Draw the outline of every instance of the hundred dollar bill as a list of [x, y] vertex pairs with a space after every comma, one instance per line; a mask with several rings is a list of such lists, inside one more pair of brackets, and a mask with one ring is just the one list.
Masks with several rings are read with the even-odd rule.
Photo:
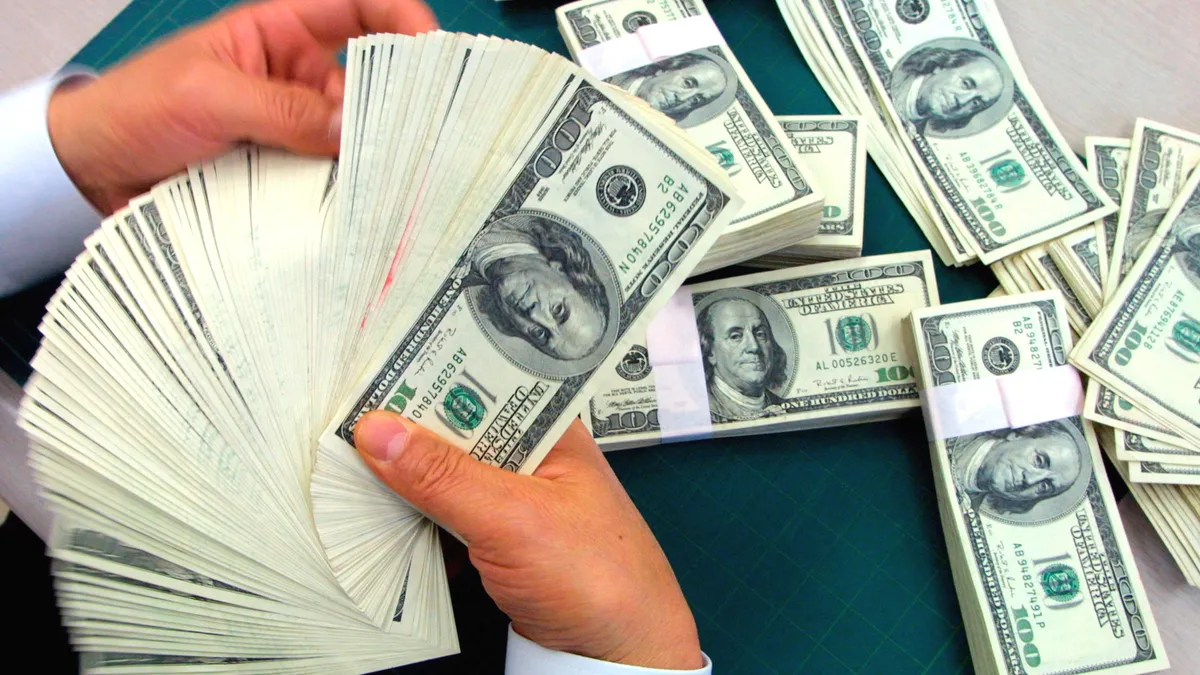
[[1116, 460], [1112, 430], [1105, 427], [1097, 427], [1097, 435], [1101, 446], [1125, 481], [1131, 493], [1162, 540], [1188, 583], [1193, 586], [1200, 586], [1200, 533], [1192, 534], [1200, 511], [1200, 486], [1191, 486], [1134, 482], [1130, 474], [1131, 463]]
[[781, 116], [777, 118], [792, 144], [802, 157], [814, 177], [818, 179], [824, 198], [823, 216], [817, 234], [796, 244], [784, 247], [748, 262], [749, 265], [776, 268], [823, 260], [856, 257], [861, 255], [865, 196], [866, 144], [863, 119], [856, 116]]
[[469, 247], [452, 255], [453, 266], [407, 332], [357, 389], [359, 393], [321, 437], [321, 452], [343, 453], [351, 449], [355, 422], [369, 411], [382, 408], [401, 413], [445, 437], [480, 460], [512, 471], [531, 472], [586, 402], [596, 374], [605, 371], [626, 352], [627, 335], [637, 335], [683, 281], [741, 205], [726, 177], [701, 152], [678, 139], [659, 136], [612, 93], [572, 74], [558, 102], [526, 146], [525, 156], [513, 157], [506, 189], [477, 227]]
[[[1120, 139], [1094, 141], [1091, 147], [1096, 153], [1095, 170], [1104, 172], [1099, 179], [1107, 192], [1122, 191], [1116, 201], [1121, 207], [1119, 214], [1106, 216], [1101, 222], [1105, 232], [1108, 263], [1105, 273], [1105, 300], [1110, 301], [1126, 272], [1140, 254], [1192, 169], [1200, 160], [1200, 136], [1142, 119], [1137, 122], [1131, 143], [1132, 151], [1122, 149]], [[1138, 410], [1131, 402], [1121, 399], [1095, 380], [1088, 383], [1086, 416], [1095, 421], [1174, 444], [1185, 442], [1158, 421]]]
[[1200, 466], [1185, 464], [1176, 464], [1152, 461], [1130, 461], [1128, 467], [1128, 478], [1135, 483], [1150, 483], [1180, 485], [1200, 485]]
[[[1099, 137], [1085, 137], [1085, 148], [1088, 167], [1105, 193], [1117, 207], [1121, 207], [1131, 143], [1131, 139]], [[1102, 299], [1109, 295], [1108, 282], [1109, 258], [1114, 246], [1119, 215], [1119, 211], [1110, 214], [1097, 221], [1097, 254], [1102, 286]]]
[[1200, 446], [1200, 402], [1195, 394], [1200, 384], [1200, 187], [1200, 173], [1195, 171], [1144, 246], [1144, 250], [1072, 354], [1072, 361], [1092, 377], [1184, 439], [1190, 447]]
[[[708, 391], [693, 392], [709, 414], [713, 436], [758, 434], [837, 425], [894, 417], [919, 406], [911, 363], [899, 322], [912, 310], [938, 304], [939, 298], [929, 250], [796, 267], [688, 286], [699, 340], [699, 361], [691, 365]], [[661, 443], [665, 432], [659, 421], [660, 393], [656, 388], [655, 354], [648, 353], [644, 334], [604, 376], [584, 418], [603, 450], [613, 450]]]
[[946, 213], [950, 224], [985, 264], [1028, 247], [1061, 236], [1116, 209], [1069, 148], [1039, 100], [1021, 66], [998, 13], [990, 3], [973, 0], [948, 0], [939, 4], [860, 0], [827, 0], [835, 5], [852, 37], [851, 42], [868, 67], [874, 89], [886, 93], [886, 111], [896, 125], [905, 130], [907, 149], [923, 176], [934, 186], [933, 196]]
[[[697, 143], [705, 147], [726, 171], [745, 206], [711, 255], [719, 255], [727, 265], [813, 235], [820, 220], [821, 197], [807, 177], [811, 174], [726, 43], [718, 34], [715, 43], [611, 75], [603, 74], [607, 81], [633, 94], [676, 121]], [[585, 0], [561, 6], [556, 11], [558, 26], [572, 56], [579, 63], [583, 50], [630, 35], [642, 27], [709, 15], [702, 0]], [[753, 238], [771, 240], [766, 248], [748, 243]], [[755, 226], [774, 223], [776, 231], [762, 230]], [[742, 256], [753, 245], [762, 250]], [[707, 260], [700, 269], [717, 267]]]
[[1114, 445], [1117, 459], [1128, 462], [1154, 462], [1168, 464], [1179, 464], [1200, 467], [1200, 450], [1178, 446], [1119, 429], [1114, 429]]
[[[1101, 243], [1105, 302], [1110, 301], [1125, 273], [1141, 253], [1166, 211], [1177, 195], [1192, 168], [1200, 161], [1200, 136], [1141, 118], [1136, 124], [1134, 138], [1127, 143], [1122, 139], [1088, 139], [1089, 165], [1106, 191], [1121, 207], [1121, 212], [1104, 217], [1099, 225], [1105, 233]], [[1187, 443], [1164, 425], [1093, 379], [1088, 385], [1085, 415], [1093, 421], [1172, 445]]]
[[1182, 445], [1188, 443], [1163, 423], [1148, 414], [1094, 379], [1089, 381], [1085, 403], [1085, 417], [1095, 422], [1160, 441], [1172, 445]]
[[[1167, 668], [1167, 660], [1118, 513], [1091, 425], [1078, 415], [1015, 429], [1000, 429], [945, 438], [934, 428], [931, 446], [944, 527], [976, 672], [985, 673], [1143, 673]], [[920, 382], [931, 402], [937, 399], [932, 390], [1013, 374], [1027, 374], [1065, 365], [1071, 342], [1061, 295], [1053, 291], [948, 305], [914, 312], [911, 322]]]
[[1113, 244], [1109, 251], [1109, 301], [1124, 277], [1140, 255], [1167, 211], [1180, 193], [1190, 174], [1200, 161], [1200, 135], [1160, 124], [1149, 120], [1139, 119], [1136, 124], [1131, 146], [1131, 153], [1124, 183], [1119, 216]]

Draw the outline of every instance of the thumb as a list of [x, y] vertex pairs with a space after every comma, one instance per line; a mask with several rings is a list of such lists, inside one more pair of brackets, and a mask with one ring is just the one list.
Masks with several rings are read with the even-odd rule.
[[469, 545], [473, 538], [495, 529], [490, 526], [506, 504], [512, 504], [516, 494], [514, 482], [529, 479], [480, 462], [435, 434], [390, 411], [374, 411], [364, 416], [356, 425], [354, 435], [355, 445], [366, 463], [382, 481], [432, 519], [465, 539]]
[[339, 101], [326, 97], [322, 92], [303, 85], [270, 80], [235, 71], [228, 82], [229, 86], [212, 99], [217, 120], [232, 140], [246, 140], [259, 144], [285, 149], [302, 154], [328, 156], [337, 155], [341, 133], [341, 105]]

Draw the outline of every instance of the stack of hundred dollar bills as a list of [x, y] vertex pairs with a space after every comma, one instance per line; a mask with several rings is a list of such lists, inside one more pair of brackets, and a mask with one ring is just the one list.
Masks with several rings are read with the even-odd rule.
[[1109, 197], [1084, 170], [1044, 109], [1024, 72], [998, 12], [991, 0], [898, 1], [892, 0], [777, 0], [783, 18], [816, 77], [842, 113], [865, 118], [869, 152], [945, 264], [992, 263], [1008, 255], [1059, 238], [1116, 210]]
[[[818, 175], [804, 160], [763, 100], [715, 26], [702, 0], [666, 0], [650, 4], [643, 0], [579, 0], [556, 9], [558, 27], [573, 59], [607, 82], [631, 93], [673, 120], [723, 167], [746, 206], [701, 262], [696, 272], [715, 269], [804, 243], [822, 227], [824, 186], [813, 180]], [[840, 224], [822, 232], [839, 236], [812, 243], [816, 251], [794, 250], [795, 261], [849, 256], [861, 251], [861, 211], [844, 204], [835, 220]], [[842, 133], [836, 143], [855, 151], [860, 141], [856, 131], [852, 137]], [[835, 181], [853, 172], [839, 169]]]
[[615, 450], [694, 438], [755, 435], [868, 422], [897, 417], [920, 406], [913, 367], [899, 325], [912, 310], [938, 305], [939, 297], [929, 250], [852, 259], [761, 273], [683, 287], [675, 296], [681, 305], [679, 312], [665, 311], [637, 337], [618, 363], [603, 373], [584, 418], [602, 449]]
[[918, 309], [909, 319], [929, 435], [940, 513], [973, 664], [976, 673], [1146, 673], [1168, 668], [1167, 658], [1110, 489], [1092, 424], [1079, 414], [1083, 397], [1078, 373], [1066, 363], [1072, 342], [1061, 293], [1050, 291]]
[[36, 480], [59, 518], [51, 546], [61, 609], [87, 673], [357, 674], [455, 653], [457, 638], [437, 527], [371, 476], [352, 446], [355, 421], [375, 407], [401, 412], [486, 462], [530, 473], [608, 373], [699, 262], [741, 206], [725, 171], [666, 118], [563, 58], [514, 41], [431, 32], [417, 37], [378, 35], [353, 41], [349, 46], [341, 160], [334, 164], [250, 146], [166, 181], [102, 223], [51, 302], [19, 422], [30, 435]]

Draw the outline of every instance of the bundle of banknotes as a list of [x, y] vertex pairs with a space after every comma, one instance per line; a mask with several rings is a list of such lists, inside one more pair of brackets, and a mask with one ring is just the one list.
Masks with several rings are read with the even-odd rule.
[[913, 310], [938, 305], [939, 297], [929, 250], [852, 259], [774, 271], [686, 286], [675, 295], [681, 311], [663, 311], [638, 338], [615, 366], [602, 375], [584, 418], [601, 448], [607, 451], [703, 437], [756, 435], [891, 419], [920, 406], [915, 377], [899, 323]]
[[947, 0], [941, 3], [882, 0], [777, 0], [780, 10], [808, 64], [841, 112], [864, 117], [870, 153], [944, 263], [958, 265], [980, 260], [988, 265], [1003, 257], [1061, 236], [1116, 210], [1108, 196], [1082, 168], [1032, 89], [992, 0]]
[[[583, 0], [558, 7], [556, 14], [559, 30], [573, 59], [604, 81], [629, 92], [670, 118], [717, 160], [746, 204], [739, 216], [719, 239], [696, 270], [700, 273], [747, 260], [799, 243], [817, 234], [823, 219], [823, 189], [813, 180], [816, 175], [772, 114], [711, 19], [702, 0], [665, 0], [651, 4], [641, 0]], [[817, 247], [854, 248], [861, 250], [861, 223], [844, 207], [845, 216], [828, 234], [841, 234], [858, 222], [857, 234], [848, 239], [822, 239]], [[835, 142], [842, 145], [859, 143], [856, 133], [852, 138], [843, 136]]]
[[63, 615], [88, 673], [363, 673], [453, 653], [457, 639], [437, 528], [369, 474], [351, 444], [355, 422], [370, 409], [388, 408], [428, 426], [481, 460], [516, 471], [531, 472], [607, 373], [699, 262], [741, 207], [726, 172], [668, 119], [559, 56], [503, 39], [432, 32], [418, 37], [377, 35], [350, 43], [340, 165], [250, 146], [168, 180], [102, 223], [50, 304], [19, 421], [30, 436], [36, 476], [58, 519], [51, 547]]
[[941, 518], [974, 669], [976, 673], [1153, 672], [1169, 666], [1111, 491], [1092, 424], [1080, 414], [1083, 395], [1078, 373], [1067, 363], [1072, 343], [1063, 296], [1054, 290], [918, 309], [908, 319], [928, 430]]

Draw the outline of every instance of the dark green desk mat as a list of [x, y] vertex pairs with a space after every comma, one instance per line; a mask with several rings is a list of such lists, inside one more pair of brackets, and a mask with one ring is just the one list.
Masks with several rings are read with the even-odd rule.
[[[714, 660], [717, 673], [828, 673], [947, 674], [972, 672], [938, 518], [926, 441], [918, 415], [893, 422], [754, 438], [689, 443], [612, 454], [609, 459], [666, 550], [697, 617], [704, 649]], [[772, 110], [780, 114], [830, 114], [836, 111], [796, 49], [772, 0], [710, 0], [710, 9], [720, 29]], [[206, 17], [232, 3], [226, 0], [134, 0], [73, 59], [101, 70], [168, 33]], [[402, 673], [499, 673], [507, 622], [481, 590], [477, 576], [468, 567], [451, 582], [464, 654], [404, 669]], [[566, 54], [552, 14], [555, 3], [521, 0], [511, 2], [431, 0], [444, 29], [495, 34]], [[873, 164], [868, 171], [864, 255], [928, 248], [927, 242]], [[22, 382], [37, 343], [36, 325], [55, 282], [0, 302], [0, 366]], [[937, 265], [942, 301], [949, 302], [982, 297], [997, 284], [986, 268], [949, 269]]]

